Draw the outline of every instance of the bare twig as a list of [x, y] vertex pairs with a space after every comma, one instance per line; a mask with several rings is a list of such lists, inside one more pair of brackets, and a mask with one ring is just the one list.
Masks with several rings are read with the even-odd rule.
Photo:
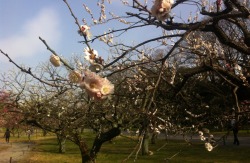
[[179, 154], [181, 153], [181, 149], [180, 151], [176, 153], [172, 156], [168, 158], [165, 159], [166, 162], [168, 162], [173, 158]]
[[168, 144], [168, 142], [166, 143], [162, 146], [155, 151], [159, 151], [163, 148]]
[[85, 44], [87, 45], [89, 49], [91, 49], [90, 44], [89, 46], [88, 41], [86, 35], [85, 36], [81, 30], [81, 27], [76, 16], [74, 14], [70, 6], [67, 1], [68, 0], [63, 0], [66, 4], [73, 18], [75, 19], [75, 23], [76, 23], [80, 32], [82, 32], [82, 36], [83, 36], [85, 40]]
[[59, 57], [61, 62], [63, 63], [65, 67], [69, 68], [70, 70], [74, 70], [74, 68], [73, 68], [64, 61], [54, 50], [49, 47], [45, 40], [40, 37], [39, 38], [44, 44], [50, 52], [51, 52], [55, 55]]
[[[123, 162], [127, 161], [129, 158], [130, 160], [130, 158], [136, 150], [138, 148], [139, 150], [141, 145], [142, 139], [142, 137], [139, 137], [139, 140], [133, 151], [131, 152], [127, 158], [122, 161]], [[137, 151], [137, 153], [138, 153], [138, 152]]]
[[109, 63], [104, 66], [106, 68], [112, 65], [122, 58], [130, 52], [138, 48], [139, 47], [144, 45], [150, 42], [157, 41], [157, 40], [166, 38], [171, 37], [181, 37], [184, 35], [182, 34], [174, 34], [176, 35], [171, 35], [159, 37], [148, 40], [145, 41], [140, 43], [135, 46], [130, 48], [130, 49], [127, 50], [114, 60], [113, 61]]
[[28, 69], [28, 70], [20, 66], [15, 62], [11, 59], [7, 53], [4, 53], [0, 48], [0, 52], [4, 55], [9, 59], [9, 62], [13, 63], [15, 66], [23, 72], [28, 74], [32, 76], [32, 77], [45, 84], [53, 87], [59, 87], [59, 86], [45, 81], [35, 75], [31, 72], [31, 68]]
[[141, 150], [143, 139], [143, 137], [144, 136], [140, 137], [139, 143], [139, 147], [137, 151], [136, 152], [136, 153], [134, 161], [137, 159], [139, 151]]

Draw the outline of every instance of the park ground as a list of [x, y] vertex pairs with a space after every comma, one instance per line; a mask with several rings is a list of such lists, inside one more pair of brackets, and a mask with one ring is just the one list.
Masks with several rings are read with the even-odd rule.
[[[99, 154], [98, 155], [97, 162], [104, 163], [123, 162], [121, 161], [130, 162], [144, 162], [148, 163], [174, 162], [220, 162], [239, 163], [250, 162], [250, 133], [246, 132], [239, 134], [240, 145], [238, 146], [233, 144], [233, 137], [231, 132], [226, 139], [226, 144], [224, 144], [222, 140], [217, 147], [211, 152], [206, 151], [203, 142], [199, 140], [199, 136], [193, 136], [191, 140], [191, 144], [186, 143], [181, 136], [169, 136], [167, 142], [162, 134], [158, 139], [155, 145], [150, 145], [150, 149], [155, 153], [150, 156], [141, 156], [139, 152], [137, 158], [136, 155], [137, 150], [134, 150], [137, 142], [125, 136], [119, 136], [112, 142], [108, 142], [104, 144]], [[30, 143], [26, 135], [21, 136], [20, 138], [14, 137], [10, 138], [10, 143], [6, 143], [3, 137], [0, 140], [0, 163], [34, 163], [80, 163], [81, 161], [80, 153], [77, 146], [68, 141], [66, 144], [66, 154], [59, 154], [57, 142], [55, 136], [50, 134], [44, 137], [40, 135], [33, 135]], [[89, 146], [90, 148], [94, 135], [88, 133], [86, 138], [90, 141]], [[215, 138], [219, 138], [221, 133], [215, 134]], [[130, 155], [133, 150], [134, 152], [130, 157]]]

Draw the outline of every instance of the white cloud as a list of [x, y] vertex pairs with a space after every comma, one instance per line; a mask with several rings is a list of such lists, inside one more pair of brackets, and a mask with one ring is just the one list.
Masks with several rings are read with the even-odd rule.
[[[6, 38], [1, 38], [0, 41], [0, 48], [6, 53], [13, 59], [23, 57], [30, 57], [39, 54], [39, 52], [44, 50], [45, 49], [46, 49], [42, 42], [37, 38], [40, 36], [46, 40], [49, 45], [53, 47], [54, 46], [58, 45], [61, 35], [60, 26], [60, 22], [58, 14], [52, 9], [50, 8], [45, 8], [40, 11], [40, 12], [27, 22], [25, 24], [21, 24], [17, 29], [20, 29], [12, 33], [14, 34]], [[0, 61], [5, 61], [5, 59], [1, 59], [4, 57], [0, 57]]]

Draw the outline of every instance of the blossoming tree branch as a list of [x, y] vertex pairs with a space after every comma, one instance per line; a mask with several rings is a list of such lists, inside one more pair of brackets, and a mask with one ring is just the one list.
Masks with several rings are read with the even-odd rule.
[[[71, 60], [57, 54], [42, 35], [39, 38], [48, 50], [48, 63], [43, 66], [41, 72], [37, 73], [20, 65], [11, 59], [11, 55], [1, 50], [2, 54], [23, 73], [17, 73], [15, 78], [10, 77], [4, 80], [5, 87], [10, 89], [18, 95], [16, 108], [24, 117], [23, 122], [31, 124], [57, 134], [61, 148], [66, 138], [78, 145], [81, 152], [82, 162], [95, 162], [98, 153], [104, 143], [123, 133], [122, 130], [130, 131], [135, 129], [138, 136], [138, 144], [124, 161], [134, 156], [135, 161], [140, 150], [143, 155], [154, 155], [149, 146], [149, 135], [152, 143], [156, 143], [156, 138], [159, 133], [172, 134], [197, 134], [209, 152], [218, 147], [219, 138], [216, 140], [208, 128], [214, 129], [213, 127], [224, 129], [229, 120], [233, 120], [244, 125], [243, 119], [248, 117], [249, 110], [250, 78], [250, 35], [249, 31], [250, 23], [249, 1], [243, 0], [197, 0], [193, 1], [185, 0], [154, 0], [153, 2], [145, 0], [119, 0], [125, 13], [116, 13], [107, 9], [118, 1], [106, 0], [92, 1], [82, 5], [85, 14], [84, 18], [78, 19], [67, 1], [63, 0], [76, 25], [76, 33], [83, 39], [77, 42], [83, 44], [83, 54]], [[86, 128], [90, 128], [96, 132], [96, 137], [91, 148], [87, 147], [87, 142], [80, 131]], [[105, 59], [105, 53], [96, 50], [94, 42], [100, 42], [109, 49], [109, 56]], [[105, 30], [109, 23], [116, 23], [117, 27], [109, 27]], [[88, 3], [96, 3], [96, 8], [89, 8]], [[92, 28], [98, 28], [102, 33], [93, 33]], [[183, 9], [191, 9], [188, 14]], [[188, 144], [190, 139], [185, 138]], [[96, 14], [93, 10], [101, 12]], [[138, 39], [132, 42], [131, 39]]]

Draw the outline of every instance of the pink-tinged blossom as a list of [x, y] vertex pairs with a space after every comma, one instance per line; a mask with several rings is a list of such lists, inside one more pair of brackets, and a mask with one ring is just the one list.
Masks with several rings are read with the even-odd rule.
[[85, 33], [89, 30], [91, 30], [89, 29], [91, 28], [86, 25], [81, 25], [81, 30], [84, 34]]
[[85, 71], [84, 74], [85, 76], [83, 77], [84, 87], [84, 88], [95, 92], [100, 91], [100, 90], [102, 86], [102, 78], [94, 73], [89, 71]]
[[223, 0], [217, 0], [216, 3], [219, 11], [221, 9], [222, 1]]
[[81, 36], [83, 35], [87, 37], [87, 39], [90, 39], [91, 38], [91, 34], [89, 30], [90, 30], [90, 27], [86, 25], [81, 25], [80, 27], [80, 31], [79, 29], [78, 32]]
[[53, 66], [58, 67], [59, 67], [61, 63], [60, 62], [60, 57], [59, 57], [56, 55], [52, 54], [50, 57], [50, 62], [51, 62]]
[[171, 8], [174, 2], [173, 0], [155, 0], [153, 7], [152, 5], [151, 11], [152, 15], [158, 19], [159, 21], [163, 21], [171, 16], [169, 15], [171, 10]]
[[9, 92], [5, 90], [1, 91], [0, 92], [0, 102], [2, 103], [6, 102], [10, 100], [10, 92]]
[[99, 100], [107, 98], [108, 95], [112, 94], [114, 90], [114, 86], [108, 79], [100, 77], [100, 76], [93, 72], [87, 70], [87, 71], [84, 72], [84, 76], [82, 82], [80, 83], [80, 87], [86, 90], [87, 94], [91, 97], [96, 100]]

